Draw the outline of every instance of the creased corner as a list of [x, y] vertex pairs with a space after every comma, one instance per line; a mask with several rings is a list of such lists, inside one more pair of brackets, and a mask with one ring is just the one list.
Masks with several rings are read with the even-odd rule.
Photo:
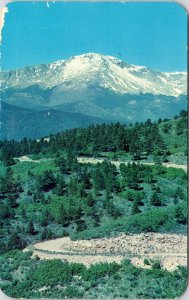
[[9, 8], [5, 7], [1, 9], [0, 10], [0, 45], [2, 42], [2, 32], [5, 21], [5, 14], [8, 13], [8, 9]]

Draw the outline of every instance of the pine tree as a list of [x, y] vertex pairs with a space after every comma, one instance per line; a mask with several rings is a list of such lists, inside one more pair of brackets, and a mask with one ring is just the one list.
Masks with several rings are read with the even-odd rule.
[[65, 194], [65, 192], [66, 184], [63, 176], [60, 176], [58, 180], [58, 181], [55, 192], [56, 192], [56, 194], [61, 196]]
[[158, 155], [157, 150], [155, 153], [154, 151], [153, 160], [156, 166], [161, 166], [162, 164], [162, 160], [160, 156]]
[[12, 146], [6, 145], [5, 146], [2, 150], [1, 154], [2, 160], [6, 166], [10, 166], [15, 164], [13, 157], [14, 157], [13, 149], [10, 147]]
[[46, 170], [43, 174], [40, 181], [40, 185], [42, 190], [46, 192], [52, 189], [56, 186], [56, 180], [53, 174], [52, 170]]
[[154, 192], [152, 195], [151, 199], [150, 203], [151, 201], [151, 205], [157, 206], [161, 206], [162, 204], [160, 197], [157, 192]]
[[64, 204], [61, 204], [59, 211], [58, 222], [63, 225], [67, 225], [69, 221], [69, 214], [65, 208]]
[[47, 228], [45, 228], [41, 235], [41, 239], [44, 240], [48, 240], [53, 238], [53, 234], [51, 230]]
[[177, 222], [183, 224], [187, 224], [187, 211], [186, 207], [177, 206], [176, 210], [175, 211], [175, 216], [177, 220]]
[[126, 196], [128, 201], [134, 201], [134, 196], [133, 192], [129, 191], [127, 191], [127, 196]]
[[100, 170], [98, 165], [97, 165], [95, 170], [94, 171], [92, 175], [93, 181], [93, 186], [95, 190], [95, 193], [98, 194], [100, 190], [104, 187], [104, 179], [102, 174]]
[[24, 220], [25, 220], [26, 216], [26, 211], [24, 207], [23, 207], [21, 211], [21, 215]]
[[88, 194], [86, 200], [86, 202], [87, 206], [91, 207], [95, 204], [95, 200], [92, 195], [93, 194]]
[[33, 221], [30, 221], [28, 225], [28, 229], [27, 230], [28, 234], [33, 235], [35, 234], [34, 224]]
[[17, 201], [16, 203], [17, 198], [14, 194], [10, 194], [9, 196], [8, 194], [7, 200], [6, 198], [8, 206], [12, 208], [16, 208], [18, 206]]
[[84, 185], [85, 190], [86, 189], [90, 189], [91, 187], [90, 177], [90, 173], [86, 171], [88, 170], [85, 168], [81, 174], [81, 180]]
[[175, 192], [175, 195], [178, 195], [176, 196], [182, 200], [184, 199], [184, 194], [181, 188], [179, 186]]
[[78, 190], [77, 188], [78, 192], [77, 190], [79, 198], [86, 198], [87, 194], [83, 183], [80, 183], [78, 186]]
[[139, 205], [138, 200], [135, 200], [133, 203], [132, 209], [131, 212], [132, 215], [140, 213], [142, 211], [139, 209]]
[[7, 248], [10, 250], [11, 249], [22, 249], [25, 245], [25, 243], [23, 242], [18, 234], [19, 233], [14, 232], [10, 237], [7, 244]]
[[57, 157], [55, 161], [56, 167], [57, 165], [60, 169], [60, 171], [62, 174], [66, 173], [67, 169], [67, 165], [66, 161], [64, 157], [58, 157], [58, 159]]

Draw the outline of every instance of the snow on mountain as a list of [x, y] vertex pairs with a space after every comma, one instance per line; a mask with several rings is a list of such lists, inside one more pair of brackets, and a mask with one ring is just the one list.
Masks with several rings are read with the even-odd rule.
[[182, 94], [186, 94], [187, 88], [187, 76], [185, 72], [166, 73], [155, 71], [146, 67], [132, 65], [114, 57], [102, 55], [94, 53], [89, 53], [72, 57], [67, 60], [58, 61], [53, 63], [39, 65], [34, 67], [27, 67], [22, 69], [10, 71], [3, 71], [0, 75], [1, 90], [5, 90], [9, 88], [26, 88], [33, 85], [38, 85], [43, 89], [52, 89], [58, 87], [58, 91], [63, 93], [65, 92], [81, 90], [94, 86], [108, 90], [121, 95], [128, 94], [136, 95], [145, 94], [172, 96], [176, 97]]
[[38, 136], [47, 135], [52, 132], [57, 132], [67, 128], [86, 126], [93, 123], [110, 122], [120, 122], [127, 123], [139, 121], [144, 121], [149, 118], [153, 120], [160, 118], [170, 118], [179, 113], [181, 109], [186, 109], [187, 101], [186, 90], [187, 92], [187, 78], [186, 73], [182, 72], [166, 73], [155, 71], [146, 67], [132, 65], [114, 57], [102, 55], [94, 53], [89, 53], [52, 63], [10, 71], [5, 71], [0, 73], [1, 94], [2, 106], [3, 125], [1, 135], [10, 138], [9, 131], [13, 132], [11, 138], [19, 138], [23, 136], [34, 137]]

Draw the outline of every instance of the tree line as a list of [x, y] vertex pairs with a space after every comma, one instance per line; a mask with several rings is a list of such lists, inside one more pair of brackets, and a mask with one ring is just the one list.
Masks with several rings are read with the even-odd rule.
[[[148, 155], [158, 151], [158, 155], [167, 155], [169, 151], [166, 146], [161, 135], [158, 125], [163, 122], [165, 123], [163, 131], [168, 133], [171, 125], [167, 124], [168, 119], [164, 120], [160, 119], [156, 122], [152, 122], [149, 118], [146, 122], [137, 122], [128, 126], [118, 123], [96, 125], [92, 125], [87, 128], [71, 129], [54, 135], [50, 135], [49, 140], [42, 138], [39, 140], [33, 140], [25, 138], [20, 141], [11, 140], [9, 141], [0, 141], [1, 158], [6, 165], [10, 165], [14, 163], [14, 158], [20, 156], [27, 154], [49, 153], [53, 153], [59, 150], [63, 150], [69, 153], [74, 152], [81, 155], [97, 155], [101, 152], [112, 152], [123, 151], [132, 155], [134, 159], [141, 159], [143, 155]], [[176, 131], [179, 136], [187, 126], [186, 120], [187, 112], [185, 111], [181, 111], [178, 122], [177, 121]]]

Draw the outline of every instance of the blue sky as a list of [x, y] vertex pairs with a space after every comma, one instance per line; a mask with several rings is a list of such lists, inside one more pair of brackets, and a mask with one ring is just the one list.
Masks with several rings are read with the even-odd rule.
[[3, 40], [1, 48], [2, 54], [2, 69], [14, 69], [30, 65], [50, 62], [89, 52], [95, 52], [115, 56], [130, 63], [138, 65], [144, 65], [160, 71], [186, 71], [187, 21], [186, 11], [180, 6], [174, 3], [62, 3], [50, 3], [49, 9], [46, 3], [28, 3], [20, 2], [14, 3], [8, 5], [9, 11], [6, 15], [5, 26], [3, 30]]

